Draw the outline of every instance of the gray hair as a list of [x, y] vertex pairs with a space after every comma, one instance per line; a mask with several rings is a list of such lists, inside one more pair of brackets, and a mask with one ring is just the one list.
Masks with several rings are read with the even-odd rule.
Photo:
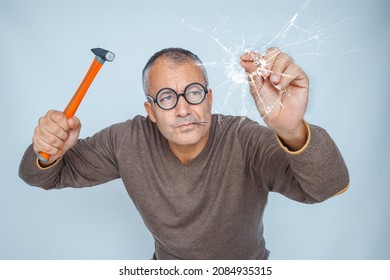
[[158, 58], [163, 57], [168, 59], [178, 65], [183, 64], [189, 62], [193, 62], [199, 66], [201, 70], [206, 84], [205, 87], [208, 88], [208, 79], [207, 72], [202, 62], [198, 57], [198, 56], [187, 50], [180, 48], [166, 48], [156, 53], [149, 59], [144, 68], [142, 72], [142, 76], [143, 88], [146, 96], [150, 95], [149, 94], [149, 76], [150, 70], [153, 65]]

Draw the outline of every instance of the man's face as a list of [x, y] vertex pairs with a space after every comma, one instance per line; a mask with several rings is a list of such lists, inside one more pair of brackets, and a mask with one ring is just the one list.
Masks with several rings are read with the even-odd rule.
[[[207, 141], [211, 122], [212, 93], [210, 89], [202, 103], [195, 105], [191, 105], [181, 96], [178, 100], [177, 106], [169, 110], [163, 110], [157, 104], [149, 102], [145, 102], [144, 106], [151, 120], [156, 124], [163, 135], [168, 141], [170, 145], [182, 146], [201, 145], [205, 145]], [[177, 65], [164, 58], [158, 58], [150, 70], [149, 77], [149, 93], [151, 97], [156, 98], [158, 91], [164, 88], [170, 88], [174, 90], [178, 93], [183, 93], [186, 86], [192, 83], [199, 83], [205, 86], [205, 81], [201, 69], [193, 62], [188, 62]], [[193, 122], [201, 122], [199, 125]]]

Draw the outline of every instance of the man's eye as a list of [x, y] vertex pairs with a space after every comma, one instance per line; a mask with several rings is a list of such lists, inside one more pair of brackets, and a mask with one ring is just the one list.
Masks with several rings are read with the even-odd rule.
[[194, 90], [187, 92], [186, 95], [187, 100], [190, 102], [196, 103], [200, 101], [201, 99], [202, 101], [203, 95], [203, 91], [197, 90]]
[[201, 91], [194, 90], [189, 92], [188, 91], [187, 96], [191, 96], [195, 97], [199, 95], [201, 95]]
[[164, 95], [160, 97], [160, 102], [167, 103], [167, 102], [171, 102], [174, 98], [175, 97], [171, 94], [166, 94], [168, 95]]
[[167, 101], [172, 99], [174, 97], [170, 96], [165, 96], [167, 97], [164, 97], [160, 100], [163, 101]]

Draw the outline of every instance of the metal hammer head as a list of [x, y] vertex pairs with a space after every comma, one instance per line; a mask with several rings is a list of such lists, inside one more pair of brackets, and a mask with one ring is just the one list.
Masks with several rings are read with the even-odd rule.
[[104, 61], [109, 61], [109, 62], [113, 61], [115, 57], [114, 53], [111, 52], [107, 50], [100, 48], [93, 48], [95, 49], [91, 49], [91, 50], [96, 56], [100, 58]]

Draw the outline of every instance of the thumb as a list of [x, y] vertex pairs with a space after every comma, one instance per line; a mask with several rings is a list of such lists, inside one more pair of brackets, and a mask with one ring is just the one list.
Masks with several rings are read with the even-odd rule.
[[261, 55], [256, 52], [255, 52], [250, 51], [245, 53], [240, 56], [240, 65], [244, 68], [247, 73], [252, 73], [258, 70], [260, 66], [261, 67], [262, 67], [264, 63], [264, 59]]
[[249, 74], [255, 72], [257, 70], [257, 66], [252, 62], [254, 61], [249, 61], [241, 60], [240, 63], [241, 67], [243, 67], [246, 73]]
[[68, 125], [70, 129], [77, 129], [81, 126], [81, 122], [80, 121], [77, 117], [74, 116], [70, 118], [67, 121]]
[[78, 139], [81, 129], [81, 124], [80, 120], [76, 117], [74, 117], [74, 116], [66, 120], [69, 127], [69, 134], [68, 138], [64, 141], [64, 144], [62, 148], [61, 154], [63, 154], [65, 153], [77, 143]]

